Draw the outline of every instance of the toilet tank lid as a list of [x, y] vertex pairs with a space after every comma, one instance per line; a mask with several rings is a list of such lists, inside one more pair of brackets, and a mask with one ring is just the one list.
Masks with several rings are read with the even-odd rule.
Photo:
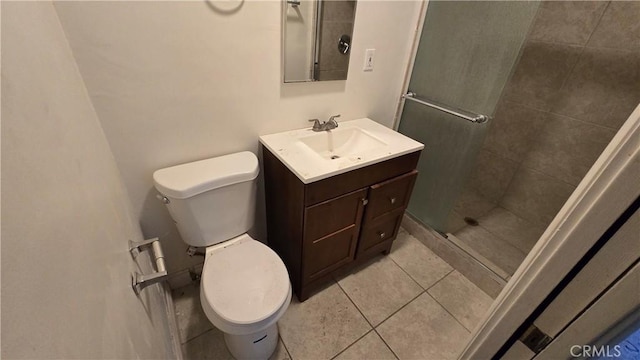
[[155, 171], [153, 177], [156, 189], [166, 196], [179, 199], [185, 199], [199, 194], [203, 192], [226, 186], [255, 179], [259, 172], [258, 158], [252, 152], [246, 151], [169, 167]]

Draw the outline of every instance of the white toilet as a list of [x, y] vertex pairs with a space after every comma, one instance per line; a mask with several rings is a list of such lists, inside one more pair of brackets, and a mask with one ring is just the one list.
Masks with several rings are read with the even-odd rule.
[[246, 232], [253, 226], [256, 194], [256, 179], [259, 171], [258, 160], [252, 152], [242, 152], [180, 165], [158, 170], [153, 175], [155, 187], [164, 197], [164, 201], [184, 241], [193, 247], [206, 247], [200, 294], [202, 306], [207, 317], [217, 328], [224, 332], [226, 345], [236, 359], [267, 359], [275, 350], [278, 340], [277, 320], [284, 314], [291, 300], [292, 291], [285, 265], [275, 252], [265, 245], [251, 238]]

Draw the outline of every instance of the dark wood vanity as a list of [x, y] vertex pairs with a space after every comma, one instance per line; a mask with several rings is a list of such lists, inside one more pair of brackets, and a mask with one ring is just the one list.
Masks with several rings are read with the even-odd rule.
[[380, 253], [388, 254], [395, 239], [417, 175], [416, 167], [421, 151], [414, 152], [321, 180], [305, 184], [265, 147], [261, 145], [262, 149], [265, 183], [268, 245], [277, 252], [287, 266], [294, 290], [300, 301], [306, 300], [313, 290], [325, 283], [334, 272], [368, 259]]

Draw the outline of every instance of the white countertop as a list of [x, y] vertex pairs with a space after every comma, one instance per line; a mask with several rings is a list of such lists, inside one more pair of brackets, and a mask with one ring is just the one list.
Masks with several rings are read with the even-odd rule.
[[272, 134], [260, 136], [260, 142], [288, 167], [302, 182], [306, 184], [397, 157], [423, 149], [424, 145], [376, 122], [367, 118], [339, 122], [339, 127], [335, 130], [328, 131], [342, 131], [349, 128], [359, 128], [362, 132], [384, 143], [375, 148], [335, 159], [324, 158], [303, 143], [300, 139], [316, 134], [322, 133], [312, 131], [311, 127]]

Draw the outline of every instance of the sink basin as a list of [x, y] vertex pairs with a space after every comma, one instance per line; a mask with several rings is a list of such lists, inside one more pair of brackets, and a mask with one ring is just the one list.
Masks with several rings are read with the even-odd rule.
[[368, 151], [387, 145], [386, 143], [378, 139], [360, 128], [350, 128], [342, 129], [338, 128], [332, 130], [319, 132], [312, 135], [299, 138], [300, 142], [324, 159], [333, 160], [349, 156], [356, 156], [359, 154], [364, 154]]
[[305, 184], [317, 181], [423, 149], [424, 145], [370, 119], [363, 118], [354, 120], [339, 122], [339, 127], [330, 131], [314, 132], [310, 127], [260, 136], [260, 143], [275, 156]]

